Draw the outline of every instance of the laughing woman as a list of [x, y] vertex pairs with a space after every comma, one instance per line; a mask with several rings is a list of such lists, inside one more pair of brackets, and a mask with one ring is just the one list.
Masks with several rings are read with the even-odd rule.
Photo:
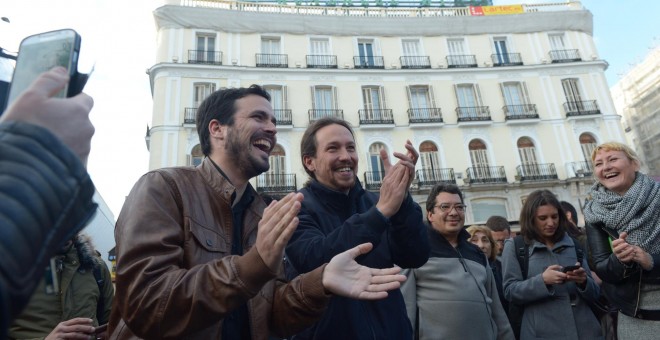
[[584, 211], [588, 241], [595, 264], [594, 270], [603, 281], [602, 287], [609, 301], [619, 309], [618, 333], [619, 339], [657, 339], [660, 332], [660, 184], [639, 172], [640, 164], [638, 157], [630, 147], [620, 143], [611, 142], [600, 145], [593, 151], [592, 158], [595, 175], [598, 181], [590, 190], [591, 199], [587, 201]]
[[600, 326], [588, 303], [596, 300], [599, 294], [599, 289], [592, 278], [585, 257], [580, 263], [576, 244], [566, 232], [569, 223], [555, 195], [547, 190], [538, 190], [529, 194], [522, 208], [519, 221], [522, 235], [525, 245], [527, 269], [524, 273], [518, 258], [515, 242], [511, 240], [506, 240], [503, 252], [503, 281], [505, 297], [512, 303], [520, 305], [524, 308], [520, 330], [520, 340], [537, 339], [571, 340], [586, 339], [602, 339]]

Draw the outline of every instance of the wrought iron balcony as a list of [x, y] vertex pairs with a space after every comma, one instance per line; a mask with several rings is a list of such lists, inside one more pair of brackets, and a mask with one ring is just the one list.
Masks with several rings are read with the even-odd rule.
[[579, 53], [578, 49], [568, 49], [566, 50], [552, 50], [548, 53], [553, 64], [554, 63], [573, 62], [582, 60]]
[[505, 120], [528, 119], [538, 119], [539, 117], [536, 106], [535, 104], [523, 104], [521, 105], [507, 105], [503, 106], [503, 111], [505, 115]]
[[449, 183], [456, 184], [456, 182], [453, 168], [442, 168], [440, 169], [424, 169], [416, 170], [416, 175], [420, 187], [429, 187], [439, 183]]
[[467, 183], [488, 184], [507, 183], [506, 173], [503, 166], [479, 166], [477, 167], [470, 167], [465, 170], [467, 175], [466, 180]]
[[274, 114], [276, 118], [277, 124], [278, 126], [285, 125], [292, 125], [292, 113], [291, 109], [274, 109]]
[[264, 54], [258, 53], [255, 54], [256, 60], [256, 67], [280, 68], [288, 68], [288, 55], [284, 54]]
[[593, 166], [591, 162], [589, 161], [579, 161], [577, 162], [572, 162], [568, 163], [568, 167], [572, 170], [575, 177], [589, 177], [593, 176]]
[[360, 122], [360, 124], [394, 124], [393, 114], [391, 109], [361, 109], [358, 111]]
[[523, 64], [520, 53], [501, 53], [499, 54], [492, 54], [491, 59], [494, 66], [519, 66]]
[[337, 68], [337, 55], [306, 55], [306, 62], [307, 68]]
[[216, 51], [194, 50], [188, 50], [188, 63], [193, 64], [201, 64], [218, 65], [222, 65], [222, 52]]
[[330, 116], [331, 117], [336, 117], [342, 119], [343, 119], [343, 110], [339, 109], [309, 109], [308, 112], [309, 118], [309, 122], [311, 123], [321, 118]]
[[491, 120], [490, 110], [488, 106], [479, 106], [475, 107], [457, 107], [456, 111], [458, 118], [458, 122], [483, 121], [487, 121]]
[[592, 115], [601, 113], [596, 101], [594, 99], [589, 101], [566, 102], [563, 105], [566, 112], [566, 117], [579, 116]]
[[430, 56], [400, 56], [401, 69], [422, 69], [431, 68]]
[[467, 68], [478, 67], [475, 55], [448, 55], [446, 57], [448, 68]]
[[256, 177], [256, 192], [261, 193], [293, 192], [297, 190], [296, 178], [296, 174], [291, 174], [270, 172], [266, 172]]
[[385, 173], [383, 172], [378, 171], [374, 172], [365, 172], [364, 175], [364, 181], [365, 189], [374, 191], [379, 190], [382, 184], [382, 181], [385, 175]]
[[522, 182], [529, 181], [534, 181], [557, 180], [558, 176], [555, 167], [553, 163], [544, 164], [530, 163], [526, 163], [516, 167], [517, 174], [517, 178]]
[[408, 111], [409, 123], [442, 123], [443, 121], [441, 110], [440, 108], [409, 108]]
[[354, 56], [354, 67], [357, 69], [384, 69], [384, 60], [382, 56]]
[[196, 120], [197, 108], [189, 107], [184, 109], [184, 124], [196, 124]]

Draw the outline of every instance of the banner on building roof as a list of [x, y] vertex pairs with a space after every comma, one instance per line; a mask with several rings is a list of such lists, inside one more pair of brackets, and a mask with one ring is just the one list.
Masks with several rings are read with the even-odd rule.
[[500, 15], [519, 14], [523, 13], [523, 5], [504, 5], [500, 6], [469, 6], [471, 16], [479, 16]]

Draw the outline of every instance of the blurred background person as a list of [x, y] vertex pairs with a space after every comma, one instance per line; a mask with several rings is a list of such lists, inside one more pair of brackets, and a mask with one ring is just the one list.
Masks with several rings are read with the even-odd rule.
[[486, 226], [491, 230], [493, 238], [496, 242], [497, 246], [497, 255], [498, 257], [502, 255], [505, 240], [511, 238], [511, 229], [510, 225], [508, 221], [505, 217], [495, 215], [488, 218], [486, 222]]
[[617, 332], [619, 339], [657, 339], [660, 329], [660, 184], [640, 172], [640, 162], [638, 156], [630, 147], [615, 141], [598, 145], [592, 154], [594, 173], [598, 181], [591, 187], [590, 198], [586, 203], [584, 211], [588, 240], [597, 274], [603, 280], [602, 287], [610, 303], [619, 309]]
[[499, 298], [505, 312], [508, 312], [508, 302], [504, 296], [502, 282], [502, 266], [501, 262], [497, 257], [497, 244], [492, 235], [491, 231], [488, 227], [481, 225], [471, 226], [466, 229], [470, 236], [469, 241], [474, 244], [482, 250], [486, 256], [496, 282]]

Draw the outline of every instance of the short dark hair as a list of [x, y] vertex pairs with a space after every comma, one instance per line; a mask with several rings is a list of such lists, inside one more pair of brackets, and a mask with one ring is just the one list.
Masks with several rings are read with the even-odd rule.
[[571, 214], [571, 220], [576, 227], [578, 224], [578, 220], [577, 211], [575, 207], [573, 205], [566, 201], [561, 201], [560, 204], [565, 212], [570, 212]]
[[489, 217], [486, 222], [486, 226], [491, 230], [496, 232], [507, 231], [511, 232], [511, 228], [509, 222], [505, 217], [494, 215], [490, 217]]
[[544, 243], [537, 230], [534, 223], [537, 210], [541, 206], [546, 205], [550, 205], [556, 208], [558, 212], [558, 216], [559, 224], [552, 240], [556, 242], [562, 239], [566, 233], [569, 223], [561, 206], [556, 196], [548, 190], [535, 190], [528, 195], [522, 208], [519, 221], [521, 229], [521, 235], [525, 238], [525, 242], [529, 244], [534, 240]]
[[302, 137], [300, 146], [301, 160], [303, 167], [306, 172], [311, 178], [315, 179], [315, 173], [306, 168], [304, 161], [305, 156], [315, 157], [317, 152], [318, 142], [316, 138], [316, 134], [321, 128], [335, 124], [345, 127], [351, 134], [355, 138], [353, 130], [348, 122], [342, 119], [335, 117], [324, 117], [311, 123], [305, 131]]
[[210, 94], [200, 105], [197, 111], [196, 120], [197, 124], [196, 126], [202, 151], [205, 156], [209, 156], [211, 151], [210, 134], [208, 129], [210, 122], [214, 119], [218, 120], [221, 125], [232, 126], [234, 123], [234, 115], [236, 111], [235, 102], [240, 99], [249, 95], [258, 95], [270, 101], [270, 95], [263, 88], [254, 84], [247, 88], [223, 88]]
[[436, 203], [436, 198], [440, 193], [445, 192], [452, 194], [457, 194], [460, 198], [462, 203], [464, 203], [463, 195], [461, 191], [457, 185], [449, 183], [438, 183], [431, 189], [427, 198], [426, 204], [426, 208], [427, 212], [432, 212]]

